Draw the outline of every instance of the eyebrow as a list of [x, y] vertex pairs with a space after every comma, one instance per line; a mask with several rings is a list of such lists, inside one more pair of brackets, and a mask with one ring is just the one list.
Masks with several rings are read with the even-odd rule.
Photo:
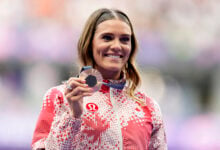
[[[115, 35], [113, 33], [105, 32], [104, 32], [99, 35]], [[120, 34], [120, 36], [129, 36], [130, 38], [131, 34]]]

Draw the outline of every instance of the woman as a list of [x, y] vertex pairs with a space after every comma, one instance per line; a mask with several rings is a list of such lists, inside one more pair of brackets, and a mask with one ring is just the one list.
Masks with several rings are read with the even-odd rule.
[[95, 89], [88, 86], [84, 78], [77, 78], [71, 77], [66, 83], [52, 88], [45, 94], [43, 106], [36, 127], [33, 138], [32, 145], [33, 149], [83, 149], [119, 149], [130, 150], [167, 149], [165, 134], [163, 123], [158, 105], [144, 94], [137, 91], [136, 88], [140, 82], [140, 78], [137, 69], [134, 64], [134, 60], [137, 49], [137, 44], [132, 25], [126, 14], [118, 10], [106, 9], [99, 9], [91, 15], [86, 24], [78, 43], [78, 52], [80, 61], [82, 66], [91, 66], [100, 72], [103, 78], [104, 83], [98, 92], [93, 90]]

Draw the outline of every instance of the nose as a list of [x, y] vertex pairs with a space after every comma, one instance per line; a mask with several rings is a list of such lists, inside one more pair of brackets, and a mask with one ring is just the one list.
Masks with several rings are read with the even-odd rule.
[[111, 48], [113, 50], [117, 50], [115, 51], [121, 50], [121, 44], [119, 40], [117, 39], [116, 39], [112, 41]]

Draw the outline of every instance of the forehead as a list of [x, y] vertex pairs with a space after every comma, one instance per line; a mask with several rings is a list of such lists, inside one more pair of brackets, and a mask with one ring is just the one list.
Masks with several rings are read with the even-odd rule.
[[96, 29], [96, 33], [102, 34], [103, 33], [111, 33], [126, 34], [131, 35], [131, 29], [129, 25], [125, 22], [117, 19], [113, 19], [111, 20], [107, 20], [99, 24]]

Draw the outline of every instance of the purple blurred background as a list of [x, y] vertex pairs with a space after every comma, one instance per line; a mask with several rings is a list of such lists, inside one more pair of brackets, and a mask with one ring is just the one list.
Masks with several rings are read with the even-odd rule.
[[121, 9], [129, 15], [133, 23], [139, 43], [139, 52], [137, 58], [138, 65], [142, 75], [143, 83], [141, 87], [146, 93], [160, 104], [164, 119], [166, 128], [169, 150], [220, 150], [220, 116], [220, 20], [219, 16], [220, 12], [220, 2], [217, 0], [192, 0], [188, 1], [182, 0], [178, 1], [174, 0], [121, 0], [101, 1], [95, 0], [91, 1], [87, 0], [69, 0], [65, 1], [61, 0], [15, 0], [11, 1], [7, 0], [0, 0], [0, 125], [0, 150], [23, 150], [30, 149], [32, 136], [35, 125], [42, 103], [42, 98], [46, 90], [51, 87], [59, 84], [64, 80], [78, 72], [76, 50], [76, 45], [83, 26], [89, 15], [95, 10], [102, 7]]

